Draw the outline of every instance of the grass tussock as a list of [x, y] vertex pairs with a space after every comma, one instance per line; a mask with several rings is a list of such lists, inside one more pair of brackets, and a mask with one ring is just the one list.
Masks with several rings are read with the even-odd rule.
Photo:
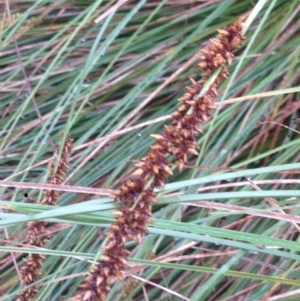
[[[6, 1], [0, 25], [0, 98], [1, 213], [0, 300], [168, 300], [297, 300], [299, 293], [299, 205], [299, 71], [299, 1], [224, 1], [220, 2], [180, 1], [99, 1], [62, 1], [51, 4], [46, 1], [14, 3]], [[53, 156], [54, 146], [62, 136], [62, 143]]]

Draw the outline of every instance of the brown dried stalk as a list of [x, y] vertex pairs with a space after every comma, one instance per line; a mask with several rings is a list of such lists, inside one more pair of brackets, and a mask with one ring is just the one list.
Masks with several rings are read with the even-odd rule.
[[[68, 168], [67, 161], [72, 150], [73, 142], [71, 138], [67, 137], [62, 152], [56, 171], [54, 169], [56, 161], [55, 158], [49, 162], [48, 169], [49, 169], [50, 177], [46, 183], [59, 185], [63, 183], [65, 173]], [[31, 221], [27, 223], [28, 230], [24, 240], [27, 240], [27, 245], [30, 246], [42, 248], [52, 238], [47, 232], [47, 227], [49, 223], [41, 221]], [[40, 274], [40, 270], [44, 256], [40, 254], [33, 254], [24, 260], [26, 264], [20, 270], [22, 277], [22, 285], [27, 286], [33, 284], [38, 278]], [[40, 202], [40, 204], [55, 206], [59, 196], [59, 192], [52, 190], [45, 190], [43, 199]], [[20, 292], [18, 295], [17, 301], [27, 301], [35, 298], [39, 290], [34, 285]]]
[[[202, 69], [202, 81], [191, 80], [191, 84], [187, 87], [187, 91], [180, 100], [182, 104], [172, 116], [172, 123], [159, 135], [152, 135], [156, 142], [148, 153], [133, 168], [130, 179], [125, 182], [112, 197], [123, 204], [122, 208], [114, 212], [117, 221], [112, 224], [107, 234], [108, 242], [103, 251], [102, 261], [91, 268], [90, 274], [81, 286], [84, 291], [79, 300], [90, 301], [99, 300], [104, 301], [109, 290], [109, 284], [116, 278], [123, 280], [122, 271], [128, 266], [127, 259], [130, 253], [125, 247], [125, 243], [129, 240], [134, 240], [141, 243], [142, 238], [147, 231], [146, 224], [151, 222], [151, 215], [150, 205], [156, 202], [155, 188], [163, 188], [168, 176], [172, 174], [167, 158], [168, 154], [173, 156], [180, 172], [186, 163], [189, 155], [198, 155], [197, 147], [196, 132], [202, 132], [198, 124], [205, 124], [210, 116], [211, 109], [215, 108], [214, 101], [217, 95], [217, 88], [228, 76], [227, 64], [231, 64], [234, 57], [233, 53], [240, 45], [244, 38], [241, 33], [242, 27], [240, 18], [237, 22], [222, 29], [216, 38], [210, 40], [210, 44], [198, 54], [200, 61], [199, 65]], [[213, 83], [201, 98], [199, 94], [208, 79], [220, 66], [221, 70]]]

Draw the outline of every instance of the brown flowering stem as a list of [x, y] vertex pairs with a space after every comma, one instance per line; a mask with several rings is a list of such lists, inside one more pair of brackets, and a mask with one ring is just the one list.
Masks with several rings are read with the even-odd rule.
[[102, 262], [96, 264], [91, 268], [90, 273], [81, 286], [83, 291], [78, 300], [91, 301], [99, 300], [104, 301], [110, 288], [110, 284], [117, 279], [123, 280], [122, 271], [128, 266], [127, 259], [130, 253], [125, 246], [127, 241], [134, 240], [140, 243], [147, 230], [146, 224], [151, 223], [151, 205], [157, 201], [154, 189], [162, 189], [167, 181], [167, 177], [173, 174], [171, 170], [171, 163], [167, 160], [172, 157], [180, 172], [188, 162], [188, 157], [192, 155], [198, 155], [197, 133], [202, 133], [200, 126], [206, 123], [209, 119], [211, 110], [215, 108], [214, 100], [218, 96], [217, 89], [223, 81], [227, 79], [229, 74], [227, 65], [232, 63], [234, 57], [233, 53], [240, 45], [244, 38], [241, 33], [242, 27], [241, 19], [221, 30], [216, 38], [210, 40], [210, 44], [199, 52], [197, 56], [200, 60], [198, 65], [202, 70], [202, 78], [199, 82], [191, 78], [191, 83], [186, 89], [186, 93], [178, 100], [182, 103], [173, 114], [171, 124], [165, 127], [163, 133], [150, 135], [157, 142], [150, 147], [150, 151], [134, 165], [129, 177], [112, 196], [115, 201], [121, 202], [123, 206], [114, 212], [116, 220], [111, 226], [107, 233], [107, 243], [103, 249]]
[[[33, 285], [37, 280], [41, 273], [40, 271], [44, 257], [42, 254], [33, 254], [24, 260], [26, 264], [20, 269], [21, 275], [21, 281], [23, 286], [28, 286], [22, 292], [18, 294], [17, 301], [26, 301], [34, 299], [38, 292], [37, 287]], [[73, 142], [68, 136], [63, 147], [62, 153], [57, 163], [57, 169], [54, 173], [55, 158], [49, 162], [48, 166], [50, 177], [46, 183], [59, 185], [63, 183], [65, 173], [68, 168], [67, 161], [72, 150]], [[45, 246], [47, 242], [51, 239], [51, 235], [47, 231], [47, 227], [49, 223], [42, 221], [30, 221], [26, 224], [28, 229], [25, 238], [27, 246], [29, 246], [41, 248]], [[54, 190], [45, 190], [43, 199], [40, 202], [40, 204], [55, 206], [59, 196], [59, 192]]]

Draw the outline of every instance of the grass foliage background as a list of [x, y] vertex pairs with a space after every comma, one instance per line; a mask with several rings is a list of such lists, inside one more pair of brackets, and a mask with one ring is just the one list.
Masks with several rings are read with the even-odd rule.
[[[79, 192], [84, 187], [114, 189], [125, 179], [128, 168], [148, 150], [153, 141], [148, 135], [160, 132], [178, 105], [177, 99], [183, 94], [190, 77], [199, 80], [201, 71], [194, 56], [220, 28], [255, 10], [255, 18], [246, 34], [247, 38], [232, 65], [230, 79], [221, 86], [218, 108], [198, 138], [201, 150], [198, 158], [191, 158], [190, 163], [180, 175], [174, 165], [174, 175], [160, 194], [160, 202], [153, 206], [154, 221], [141, 245], [132, 242], [127, 245], [133, 251], [125, 283], [115, 282], [107, 300], [299, 300], [300, 290], [299, 191], [299, 112], [300, 10], [298, 0], [256, 1], [213, 0], [209, 1], [172, 0], [110, 1], [41, 1], [4, 2], [1, 18], [0, 79], [0, 158], [1, 162], [0, 263], [0, 300], [13, 300], [21, 289], [16, 263], [20, 266], [27, 252], [37, 252], [45, 255], [37, 300], [67, 300], [73, 296], [90, 266], [100, 256], [99, 249], [105, 241], [105, 230], [114, 219], [111, 210], [117, 207], [109, 197]], [[63, 193], [56, 208], [36, 204], [43, 194], [38, 185], [47, 181], [47, 161], [53, 156], [53, 146], [69, 134], [75, 142], [66, 184], [76, 186], [78, 191], [71, 190]], [[28, 249], [22, 240], [26, 231], [25, 222], [35, 218], [52, 222], [50, 230], [54, 236], [45, 250]], [[21, 182], [15, 187], [6, 187], [4, 181]], [[25, 192], [35, 201], [27, 203]], [[22, 182], [32, 183], [29, 189]]]

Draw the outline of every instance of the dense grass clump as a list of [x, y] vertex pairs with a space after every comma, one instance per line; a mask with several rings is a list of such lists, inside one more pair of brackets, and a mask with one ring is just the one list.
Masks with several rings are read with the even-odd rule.
[[34, 297], [38, 300], [250, 300], [297, 300], [299, 293], [299, 195], [299, 71], [299, 1], [170, 1], [99, 1], [62, 1], [4, 2], [0, 23], [0, 98], [1, 211], [0, 300], [29, 300]]

